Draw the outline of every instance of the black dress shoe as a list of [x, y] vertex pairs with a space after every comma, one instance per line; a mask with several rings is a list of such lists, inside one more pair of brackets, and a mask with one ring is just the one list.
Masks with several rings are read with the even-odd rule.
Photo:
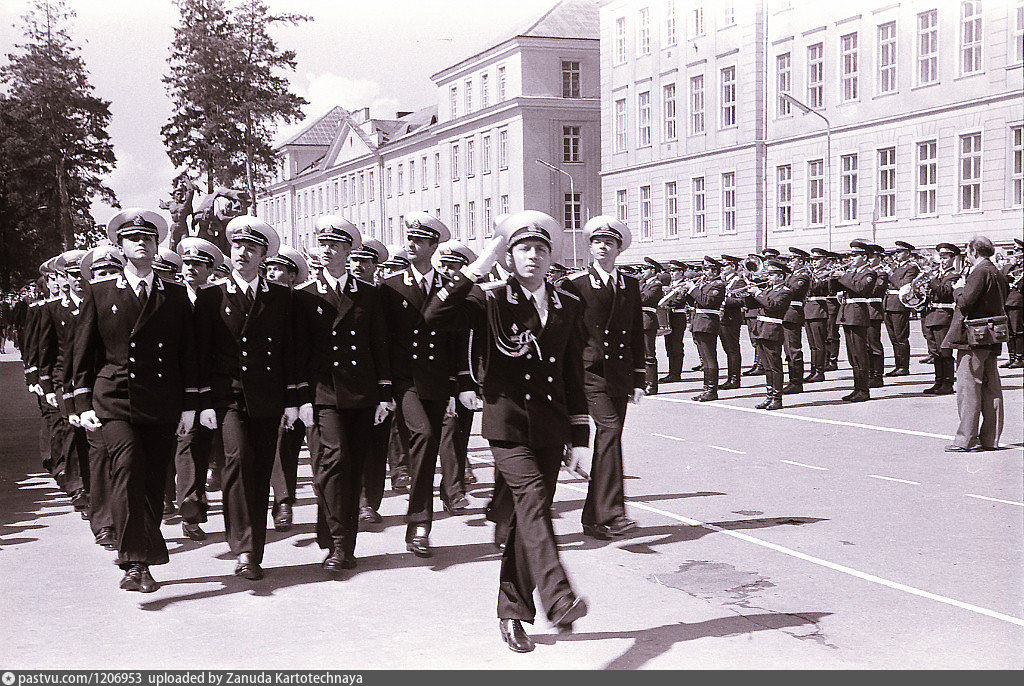
[[588, 610], [587, 604], [584, 598], [580, 597], [573, 597], [571, 594], [560, 599], [552, 609], [549, 615], [552, 622], [557, 628], [559, 632], [564, 632], [571, 631], [573, 623], [587, 614]]
[[728, 378], [725, 383], [724, 383], [719, 386], [719, 390], [728, 390], [737, 389], [741, 387], [741, 383], [738, 374], [737, 376]]
[[81, 512], [87, 512], [90, 505], [88, 492], [83, 488], [75, 490], [71, 497], [71, 503], [76, 511]]
[[697, 365], [691, 368], [691, 371], [699, 371], [703, 369], [702, 363]]
[[535, 644], [531, 638], [527, 635], [520, 620], [516, 619], [499, 619], [499, 627], [502, 638], [513, 652], [524, 653], [534, 650]]
[[112, 550], [116, 549], [116, 542], [114, 538], [112, 528], [108, 527], [104, 527], [100, 529], [95, 538], [95, 543], [108, 550]]
[[627, 517], [620, 515], [615, 518], [610, 522], [608, 522], [606, 526], [609, 532], [613, 536], [621, 536], [637, 527], [637, 523]]
[[275, 530], [283, 532], [290, 530], [292, 525], [293, 515], [292, 507], [291, 503], [283, 502], [278, 505], [277, 512], [273, 518]]
[[195, 541], [204, 541], [207, 537], [205, 532], [198, 523], [182, 522], [182, 530], [184, 535], [188, 538]]
[[472, 469], [467, 467], [464, 472], [464, 483], [468, 485], [473, 485], [479, 482], [478, 481]]
[[825, 371], [838, 371], [838, 364], [836, 360], [831, 360], [825, 364]]
[[705, 402], [719, 400], [718, 396], [717, 389], [709, 387], [705, 387], [701, 393], [691, 398], [693, 400], [697, 402]]
[[866, 391], [855, 391], [848, 395], [843, 397], [843, 400], [849, 402], [861, 402], [865, 401], [870, 400], [870, 394]]
[[823, 372], [821, 370], [813, 372], [804, 379], [804, 383], [816, 383], [825, 381], [825, 377]]
[[407, 550], [419, 557], [427, 558], [431, 556], [431, 552], [429, 542], [429, 533], [426, 526], [418, 525], [411, 528], [407, 534], [406, 538], [407, 544]]
[[592, 524], [584, 523], [582, 526], [583, 534], [590, 537], [601, 540], [611, 540], [613, 537], [607, 525], [599, 524]]
[[789, 383], [781, 390], [782, 394], [786, 395], [790, 395], [802, 393], [803, 389], [802, 384]]
[[340, 548], [336, 548], [330, 552], [321, 565], [325, 571], [332, 572], [338, 572], [345, 569], [344, 562], [345, 556]]
[[253, 561], [250, 553], [242, 553], [238, 556], [238, 560], [234, 572], [235, 575], [249, 580], [259, 580], [263, 578], [264, 574], [260, 565]]
[[377, 510], [369, 506], [361, 506], [358, 519], [360, 524], [368, 525], [382, 523], [382, 517]]
[[442, 499], [442, 502], [444, 511], [451, 515], [456, 516], [465, 514], [470, 505], [469, 501], [465, 497], [464, 495], [459, 495], [450, 500]]
[[953, 386], [949, 384], [943, 384], [938, 386], [935, 390], [933, 394], [936, 395], [947, 395], [955, 393]]
[[150, 573], [148, 566], [142, 566], [138, 591], [145, 593], [150, 593], [156, 591], [159, 586]]
[[408, 493], [411, 485], [411, 478], [406, 474], [400, 474], [397, 476], [392, 478], [392, 490], [397, 493]]
[[126, 571], [119, 585], [121, 589], [129, 591], [140, 591], [142, 571], [142, 565], [136, 565], [132, 564]]
[[884, 387], [883, 379], [879, 377], [876, 377], [869, 380], [868, 384], [869, 388], [879, 388]]
[[668, 383], [681, 382], [682, 380], [680, 376], [670, 375], [665, 375], [658, 380], [659, 384], [662, 383]]
[[357, 566], [357, 561], [353, 553], [346, 552], [343, 559], [342, 564], [342, 568], [348, 570], [355, 569]]
[[927, 388], [922, 391], [923, 394], [934, 395], [941, 384], [935, 383], [932, 387]]

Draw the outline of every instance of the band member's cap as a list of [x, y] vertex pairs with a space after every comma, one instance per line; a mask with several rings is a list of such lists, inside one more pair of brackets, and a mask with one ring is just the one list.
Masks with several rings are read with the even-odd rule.
[[369, 259], [378, 264], [385, 262], [388, 258], [390, 253], [383, 243], [378, 240], [371, 238], [366, 238], [362, 243], [361, 247], [350, 252], [350, 257], [361, 259]]
[[703, 258], [704, 264], [720, 268], [722, 267], [722, 263], [718, 260], [710, 256], [706, 255]]
[[194, 236], [186, 236], [181, 239], [176, 249], [177, 254], [181, 256], [182, 262], [200, 262], [213, 269], [224, 263], [224, 256], [220, 249], [210, 241]]
[[858, 253], [867, 253], [871, 252], [871, 243], [867, 240], [857, 238], [859, 239], [854, 239], [850, 242], [850, 246], [853, 252]]
[[476, 253], [463, 243], [457, 240], [451, 239], [441, 244], [438, 248], [435, 254], [440, 262], [456, 265], [459, 267], [464, 266], [469, 264], [477, 259]]
[[777, 249], [771, 248], [764, 248], [762, 251], [761, 256], [766, 257], [777, 257], [781, 254]]
[[121, 211], [110, 220], [107, 225], [107, 237], [111, 242], [116, 244], [119, 237], [138, 235], [150, 235], [156, 239], [157, 244], [162, 243], [168, 234], [168, 226], [166, 220], [160, 213], [150, 210], [139, 208], [130, 208]]
[[775, 270], [781, 271], [785, 274], [790, 274], [792, 270], [790, 268], [782, 259], [769, 259], [766, 263], [766, 269], [770, 270], [774, 269]]
[[670, 270], [685, 270], [688, 266], [679, 260], [669, 260], [668, 262]]
[[662, 264], [650, 257], [644, 257], [644, 263], [652, 267], [659, 272], [664, 271], [664, 268]]
[[830, 257], [834, 254], [823, 248], [815, 247], [810, 250], [810, 255], [814, 257]]
[[77, 249], [65, 251], [65, 252], [58, 256], [54, 264], [55, 270], [67, 273], [79, 273], [81, 261], [88, 251]]
[[1024, 249], [1024, 240], [1018, 239], [1019, 238], [1014, 238], [1014, 242], [1017, 248], [1020, 249]]
[[895, 244], [897, 248], [910, 251], [916, 251], [916, 247], [908, 242], [900, 240], [896, 240]]
[[451, 239], [451, 233], [445, 224], [425, 211], [413, 211], [404, 216], [405, 233], [408, 237], [432, 239], [442, 243]]
[[880, 245], [872, 243], [868, 245], [868, 249], [869, 253], [876, 254], [885, 254], [885, 249]]
[[526, 210], [513, 213], [495, 228], [495, 235], [504, 235], [508, 238], [507, 246], [510, 251], [519, 242], [532, 239], [539, 240], [547, 244], [552, 255], [556, 257], [560, 255], [564, 230], [561, 224], [551, 216], [537, 210]]
[[92, 270], [102, 268], [111, 268], [119, 270], [123, 269], [125, 262], [124, 256], [120, 249], [116, 246], [108, 244], [104, 244], [96, 247], [86, 253], [82, 258], [80, 264], [80, 269], [83, 274], [90, 274]]
[[226, 262], [214, 268], [214, 272], [219, 275], [223, 277], [228, 277], [231, 275], [231, 271]]
[[810, 257], [810, 254], [806, 251], [802, 249], [794, 247], [790, 247], [789, 252], [794, 256], [806, 259]]
[[307, 280], [309, 273], [309, 266], [304, 256], [298, 251], [293, 248], [286, 245], [281, 245], [278, 252], [275, 256], [267, 258], [264, 263], [268, 265], [274, 264], [282, 266], [290, 270], [294, 271], [297, 275], [296, 283], [301, 283]]
[[722, 254], [721, 258], [723, 262], [727, 262], [735, 264], [738, 264], [742, 262], [741, 258], [731, 255], [726, 254]]
[[587, 221], [583, 228], [585, 239], [588, 243], [593, 238], [608, 237], [619, 240], [620, 245], [620, 251], [624, 251], [631, 245], [631, 231], [625, 223], [613, 217], [605, 215], [598, 215]]
[[353, 251], [362, 247], [362, 238], [359, 229], [350, 221], [337, 215], [327, 215], [317, 219], [317, 232], [316, 237], [317, 241], [332, 241], [346, 243], [352, 246]]
[[158, 250], [158, 253], [152, 264], [152, 268], [156, 271], [172, 275], [177, 275], [180, 271], [182, 264], [182, 258], [175, 252], [166, 247], [161, 246]]
[[275, 229], [259, 218], [249, 215], [242, 215], [232, 219], [226, 226], [226, 234], [230, 242], [243, 241], [266, 247], [266, 258], [277, 254], [280, 244], [280, 239]]
[[949, 253], [956, 255], [961, 255], [961, 249], [957, 246], [953, 244], [949, 243], [941, 243], [936, 245], [936, 250], [938, 254]]

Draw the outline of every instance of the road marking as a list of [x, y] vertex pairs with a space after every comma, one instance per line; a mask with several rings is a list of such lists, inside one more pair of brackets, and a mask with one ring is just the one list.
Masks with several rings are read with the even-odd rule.
[[708, 447], [719, 450], [731, 453], [743, 455], [746, 454], [745, 452], [724, 447], [709, 444]]
[[965, 493], [965, 496], [990, 501], [1014, 505], [1024, 507], [1024, 502], [1019, 502], [988, 497], [980, 495], [968, 493]]
[[806, 464], [794, 461], [793, 461], [783, 459], [779, 461], [781, 462], [789, 464], [808, 468], [816, 470], [828, 471], [828, 468]]
[[869, 474], [868, 477], [873, 478], [895, 482], [904, 483], [914, 485], [921, 485], [920, 482], [911, 481], [897, 478], [877, 475]]
[[667, 439], [674, 440], [682, 442], [686, 442], [686, 439], [659, 433], [653, 433], [652, 431], [652, 435], [660, 437]]
[[652, 396], [651, 400], [698, 405], [704, 407], [722, 408], [732, 410], [817, 423], [851, 427], [878, 431], [946, 440], [952, 440], [954, 436], [890, 427], [805, 416], [776, 411], [760, 410], [753, 408], [737, 406], [721, 403], [703, 403], [683, 399]]

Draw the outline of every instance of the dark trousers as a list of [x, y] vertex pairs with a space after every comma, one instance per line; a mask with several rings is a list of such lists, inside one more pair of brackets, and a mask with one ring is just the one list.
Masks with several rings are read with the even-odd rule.
[[314, 473], [318, 504], [317, 541], [321, 548], [329, 550], [339, 547], [346, 554], [354, 553], [358, 528], [359, 499], [362, 487], [363, 468], [369, 448], [369, 435], [373, 422], [375, 408], [339, 408], [327, 406], [315, 406], [316, 424], [323, 450]]
[[[396, 476], [402, 475], [409, 476], [409, 433], [404, 421], [392, 421], [387, 450], [387, 460], [389, 472], [393, 481]], [[400, 405], [396, 402], [395, 416], [400, 413]]]
[[869, 392], [869, 380], [870, 362], [868, 352], [868, 326], [844, 326], [848, 359], [853, 370], [854, 384], [854, 390]]
[[421, 399], [414, 387], [400, 391], [398, 407], [399, 415], [397, 420], [403, 423], [409, 438], [409, 466], [411, 481], [406, 521], [410, 528], [414, 525], [421, 525], [430, 530], [433, 513], [433, 482], [436, 469], [441, 430], [447, 401]]
[[953, 354], [951, 349], [942, 349], [941, 344], [949, 330], [949, 324], [933, 327], [924, 326], [924, 333], [928, 350], [935, 360], [935, 383], [953, 385], [955, 373], [954, 369]]
[[211, 430], [200, 424], [197, 419], [190, 432], [177, 438], [177, 447], [174, 461], [175, 473], [175, 498], [183, 521], [193, 524], [207, 522], [208, 503], [206, 492], [207, 474], [213, 445], [220, 442], [220, 429]]
[[754, 343], [759, 362], [765, 371], [766, 379], [766, 387], [773, 389], [777, 392], [781, 392], [783, 385], [783, 366], [782, 359], [783, 343], [759, 338], [755, 338]]
[[587, 524], [608, 524], [614, 519], [625, 515], [623, 478], [622, 435], [628, 398], [611, 396], [606, 391], [587, 389], [586, 394], [589, 413], [596, 426], [591, 474], [586, 500], [582, 512], [582, 523]]
[[826, 344], [827, 358], [831, 360], [838, 360], [840, 345], [840, 326], [838, 322], [839, 305], [837, 300], [830, 299], [826, 301], [826, 307], [828, 314]]
[[379, 509], [382, 502], [385, 485], [389, 444], [392, 428], [393, 413], [388, 413], [384, 421], [371, 427], [369, 435], [370, 444], [363, 469], [363, 481], [360, 505], [369, 507], [375, 510]]
[[909, 369], [911, 351], [909, 325], [909, 311], [891, 312], [886, 311], [884, 321], [893, 350], [895, 369]]
[[1011, 357], [1024, 355], [1024, 311], [1019, 307], [1008, 307], [1005, 309], [1008, 319], [1008, 327], [1010, 335], [1007, 345], [1009, 353]]
[[456, 399], [454, 415], [444, 417], [442, 427], [439, 448], [439, 457], [441, 472], [440, 495], [443, 500], [450, 501], [454, 498], [465, 495], [465, 472], [467, 461], [468, 446], [473, 418], [473, 410], [467, 408]]
[[685, 312], [677, 312], [669, 310], [669, 317], [670, 331], [664, 337], [664, 343], [668, 360], [668, 375], [675, 377], [681, 377], [684, 357], [684, 346], [683, 339], [687, 320]]
[[175, 453], [175, 425], [140, 425], [121, 420], [104, 420], [101, 429], [111, 464], [111, 490], [110, 505], [114, 529], [119, 546], [116, 563], [124, 570], [133, 564], [158, 565], [168, 563], [168, 551], [160, 530], [166, 474]]
[[503, 544], [507, 542], [509, 527], [514, 509], [512, 493], [500, 471], [495, 466], [494, 473], [494, 482], [491, 499], [485, 508], [485, 518], [495, 524], [495, 541]]
[[552, 525], [551, 510], [557, 477], [563, 453], [563, 447], [533, 448], [528, 446], [492, 441], [491, 448], [497, 470], [501, 473], [510, 492], [514, 506], [502, 559], [497, 609], [498, 618], [518, 619], [532, 624], [536, 614], [533, 595], [535, 588], [539, 590], [542, 605], [549, 611], [562, 598], [573, 592], [559, 558]]
[[881, 379], [884, 372], [884, 350], [882, 342], [882, 331], [883, 319], [871, 319], [867, 332], [867, 337], [869, 360], [870, 377], [877, 379]]
[[817, 370], [824, 371], [827, 359], [827, 343], [828, 323], [828, 319], [806, 319], [805, 326], [810, 352], [810, 364], [812, 371]]
[[64, 477], [62, 487], [67, 493], [72, 494], [80, 489], [89, 490], [89, 445], [85, 429], [73, 427], [64, 418], [60, 417], [59, 439], [64, 469]]
[[718, 333], [692, 332], [693, 339], [702, 364], [704, 386], [717, 389], [719, 378], [719, 370], [717, 354]]
[[114, 528], [111, 505], [112, 491], [112, 474], [110, 457], [103, 439], [101, 431], [85, 431], [86, 438], [89, 448], [90, 517], [89, 522], [94, 535], [98, 534], [101, 528]]
[[273, 468], [279, 419], [266, 417], [251, 418], [243, 409], [228, 408], [217, 412], [222, 432], [225, 460], [223, 471], [223, 508], [227, 541], [232, 554], [250, 553], [254, 563], [262, 563], [264, 552], [271, 473]]
[[727, 376], [730, 378], [735, 378], [740, 376], [742, 371], [742, 357], [740, 343], [740, 331], [741, 325], [739, 321], [733, 322], [723, 322], [721, 326], [719, 334], [721, 341], [727, 360]]
[[802, 386], [804, 371], [804, 357], [802, 347], [802, 326], [795, 323], [783, 322], [783, 347], [788, 363], [789, 381], [794, 384]]
[[41, 416], [39, 435], [39, 443], [41, 462], [45, 470], [54, 477], [58, 474], [56, 462], [59, 452], [54, 450], [54, 419], [60, 417], [59, 411], [51, 406], [41, 397], [36, 397]]
[[763, 367], [760, 357], [760, 350], [753, 336], [754, 324], [756, 317], [751, 318], [749, 317], [745, 319], [747, 327], [748, 337], [753, 349], [754, 363], [755, 365]]
[[645, 373], [646, 383], [650, 388], [656, 391], [658, 387], [658, 367], [656, 350], [657, 330], [656, 328], [644, 330]]
[[296, 499], [297, 479], [299, 456], [303, 442], [306, 437], [306, 428], [303, 422], [296, 420], [290, 429], [281, 424], [278, 430], [275, 459], [271, 477], [271, 484], [273, 492], [272, 513], [276, 514], [281, 503], [294, 504]]

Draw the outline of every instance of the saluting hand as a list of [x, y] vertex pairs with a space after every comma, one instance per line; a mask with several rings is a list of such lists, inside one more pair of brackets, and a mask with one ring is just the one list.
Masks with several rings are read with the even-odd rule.
[[200, 424], [210, 430], [216, 430], [218, 425], [216, 413], [215, 409], [205, 409], [200, 412]]
[[471, 278], [478, 280], [488, 273], [499, 260], [506, 251], [507, 241], [507, 237], [502, 234], [497, 234], [488, 242], [478, 258], [464, 269], [464, 273]]

